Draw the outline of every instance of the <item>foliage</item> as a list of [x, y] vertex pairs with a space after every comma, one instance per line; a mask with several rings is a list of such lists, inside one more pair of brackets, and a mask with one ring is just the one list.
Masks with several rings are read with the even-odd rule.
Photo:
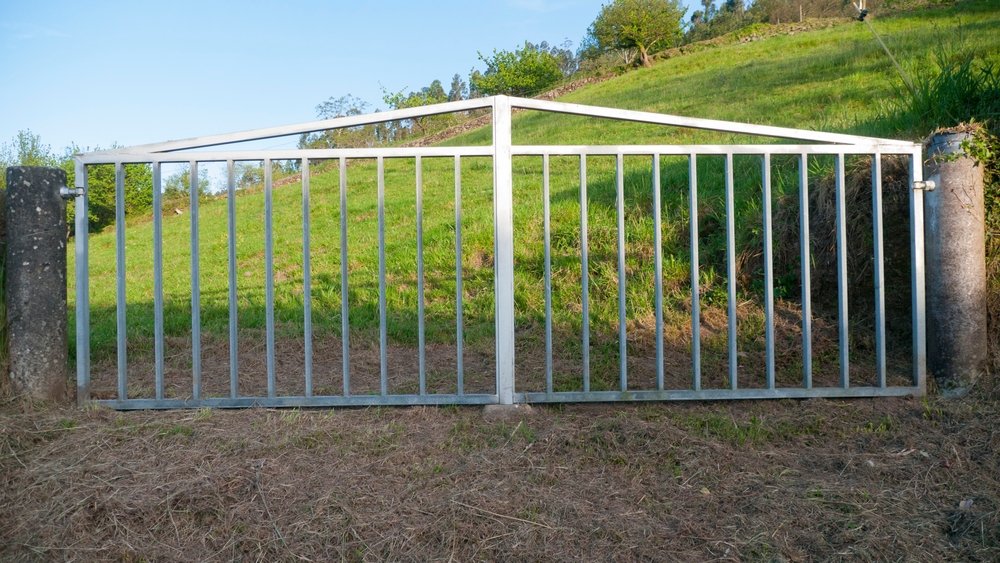
[[681, 36], [681, 21], [686, 10], [675, 0], [615, 0], [611, 3], [603, 6], [599, 14], [588, 30], [588, 38], [584, 42], [597, 53], [612, 50], [622, 52], [627, 65], [637, 60], [642, 66], [651, 66], [649, 55], [657, 49], [672, 46]]
[[[170, 199], [186, 197], [190, 195], [190, 177], [191, 175], [189, 170], [181, 170], [168, 177], [164, 183], [163, 191], [164, 197]], [[199, 197], [203, 197], [210, 194], [210, 187], [211, 183], [206, 170], [199, 167], [198, 176], [198, 187]]]
[[984, 167], [984, 187], [986, 238], [987, 300], [988, 328], [988, 340], [993, 373], [1000, 371], [1000, 137], [982, 131], [979, 137], [981, 162]]
[[458, 101], [469, 98], [469, 89], [467, 83], [462, 78], [460, 74], [456, 73], [452, 80], [451, 87], [448, 94], [448, 101]]
[[[376, 129], [374, 125], [363, 126], [334, 129], [302, 135], [298, 144], [299, 148], [353, 148], [370, 147], [379, 143]], [[370, 104], [350, 94], [337, 98], [331, 97], [326, 101], [316, 106], [317, 117], [321, 119], [332, 119], [360, 115], [364, 114]]]
[[[83, 150], [74, 145], [67, 147], [62, 155], [55, 154], [49, 145], [43, 143], [40, 136], [28, 130], [19, 132], [10, 145], [0, 145], [0, 167], [19, 166], [46, 166], [64, 169], [67, 176], [67, 185], [75, 185], [75, 169], [73, 155]], [[89, 214], [89, 227], [91, 231], [98, 231], [113, 223], [115, 218], [115, 175], [113, 165], [90, 166], [88, 173]], [[152, 207], [152, 177], [150, 165], [145, 164], [125, 165], [124, 193], [126, 215], [145, 213]], [[74, 227], [75, 209], [73, 205], [67, 205], [67, 219], [71, 232]], [[4, 172], [0, 188], [6, 189]]]
[[743, 0], [726, 0], [718, 10], [710, 0], [703, 0], [704, 10], [694, 11], [691, 17], [689, 27], [684, 36], [684, 43], [691, 43], [716, 37], [742, 29], [756, 22], [755, 14], [747, 11]]
[[474, 70], [470, 79], [471, 87], [475, 92], [486, 96], [502, 94], [526, 97], [535, 95], [546, 90], [564, 77], [560, 64], [560, 60], [548, 50], [543, 49], [544, 42], [537, 46], [526, 41], [523, 47], [514, 51], [494, 51], [493, 56], [488, 58], [479, 53], [479, 58], [488, 66], [484, 73]]
[[935, 55], [938, 71], [922, 73], [915, 78], [913, 91], [897, 85], [895, 94], [881, 104], [878, 114], [869, 127], [881, 129], [890, 134], [901, 134], [916, 138], [920, 138], [941, 127], [951, 127], [974, 121], [985, 122], [996, 128], [1000, 122], [1000, 71], [995, 62], [985, 60], [970, 51], [951, 53], [940, 47]]
[[579, 67], [579, 59], [572, 49], [572, 41], [567, 39], [560, 45], [549, 45], [547, 41], [543, 41], [537, 45], [526, 43], [539, 50], [549, 52], [557, 61], [560, 69], [564, 77], [569, 77], [576, 73]]
[[6, 144], [0, 145], [0, 185], [0, 190], [6, 190], [6, 168], [14, 166], [58, 166], [58, 160], [51, 152], [51, 147], [42, 143], [40, 135], [35, 135], [29, 130], [18, 131], [10, 145]]
[[[425, 106], [449, 101], [449, 97], [445, 92], [440, 80], [434, 80], [430, 85], [418, 91], [403, 95], [406, 88], [394, 93], [390, 92], [383, 87], [383, 100], [391, 109], [395, 110]], [[437, 122], [448, 118], [448, 116], [427, 116], [395, 124], [390, 138], [396, 139], [408, 136], [414, 128], [418, 128], [421, 134], [426, 134], [428, 126], [432, 121]], [[453, 94], [455, 85], [453, 80]]]

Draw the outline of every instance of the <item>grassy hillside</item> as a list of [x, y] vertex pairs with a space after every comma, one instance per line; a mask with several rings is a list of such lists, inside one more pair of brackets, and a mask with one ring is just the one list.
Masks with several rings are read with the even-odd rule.
[[[861, 23], [718, 48], [673, 59], [567, 95], [562, 101], [790, 127], [884, 135], [874, 118], [880, 103], [894, 95], [901, 81], [865, 26]], [[470, 369], [489, 381], [493, 331], [491, 163], [487, 158], [462, 160], [462, 246], [464, 343], [484, 360]], [[590, 158], [588, 175], [592, 356], [595, 389], [615, 387], [617, 379], [617, 253], [613, 158]], [[427, 336], [441, 358], [432, 368], [444, 378], [453, 377], [455, 330], [455, 212], [453, 160], [424, 159]], [[580, 355], [579, 160], [552, 158], [553, 277], [558, 389], [579, 389]], [[936, 54], [974, 49], [1000, 63], [1000, 39], [989, 30], [1000, 28], [1000, 1], [983, 1], [876, 20], [874, 24], [906, 68], [915, 76], [932, 66]], [[514, 163], [519, 389], [537, 389], [543, 316], [540, 158], [517, 158]], [[682, 385], [688, 376], [691, 335], [686, 158], [662, 161], [664, 279], [669, 373]], [[416, 272], [414, 162], [386, 160], [387, 291], [390, 344], [411, 351], [416, 342]], [[720, 159], [700, 158], [699, 163], [699, 233], [706, 387], [721, 386], [726, 358], [724, 215]], [[648, 381], [652, 340], [652, 197], [648, 158], [628, 158], [625, 164], [630, 368]], [[352, 344], [363, 350], [378, 339], [377, 216], [374, 161], [358, 161], [349, 166], [348, 242]], [[740, 350], [748, 385], [760, 386], [763, 319], [756, 301], [760, 291], [760, 163], [751, 157], [736, 161], [740, 270]], [[312, 178], [311, 211], [313, 324], [317, 340], [332, 348], [340, 330], [339, 179], [335, 171]], [[585, 144], [747, 142], [736, 136], [527, 112], [514, 117], [514, 141], [519, 144]], [[297, 183], [274, 191], [276, 304], [280, 357], [300, 357], [303, 310], [301, 188]], [[797, 294], [796, 186], [788, 181], [795, 163], [775, 157], [773, 179], [779, 232], [778, 273], [779, 321], [780, 383], [795, 385], [802, 367], [795, 324]], [[228, 322], [226, 201], [218, 198], [201, 203], [201, 296], [204, 339], [224, 360]], [[190, 300], [189, 218], [185, 210], [164, 217], [168, 364], [179, 373], [189, 368]], [[261, 343], [264, 324], [263, 195], [257, 191], [237, 198], [240, 327], [246, 343]], [[127, 225], [129, 354], [147, 365], [152, 351], [152, 223], [148, 219]], [[110, 231], [91, 237], [92, 336], [99, 375], [114, 362], [114, 233]], [[837, 348], [824, 331], [836, 329], [819, 307], [816, 373], [834, 373]], [[871, 357], [870, 312], [862, 305], [852, 310], [852, 358]], [[900, 358], [898, 373], [905, 378], [908, 351], [906, 310], [890, 320], [890, 329], [898, 327], [890, 355]], [[809, 163], [817, 204], [832, 197], [826, 178], [832, 161], [817, 158]], [[871, 265], [860, 259], [852, 262], [853, 296], [872, 293], [864, 278]], [[864, 209], [870, 206], [861, 185], [850, 208], [859, 234], [865, 230]], [[447, 141], [451, 145], [489, 143], [487, 127]], [[136, 368], [133, 391], [140, 396], [150, 394], [151, 373]], [[409, 360], [392, 366], [393, 374], [414, 380], [415, 363]], [[317, 376], [333, 390], [340, 374], [338, 366]], [[830, 296], [818, 269], [817, 304]], [[854, 158], [847, 167], [861, 178], [867, 162]], [[297, 363], [289, 359], [284, 370], [294, 377]], [[250, 366], [249, 378], [263, 378], [258, 366]], [[905, 269], [896, 271], [900, 285], [908, 285]], [[861, 384], [871, 378], [870, 370], [859, 374]], [[172, 393], [187, 394], [183, 383]]]

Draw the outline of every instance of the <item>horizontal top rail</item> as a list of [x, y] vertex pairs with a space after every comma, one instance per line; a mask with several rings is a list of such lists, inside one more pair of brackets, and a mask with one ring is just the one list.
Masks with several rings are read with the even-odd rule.
[[[491, 157], [494, 153], [493, 146], [473, 146], [469, 147], [425, 147], [322, 149], [252, 150], [179, 153], [131, 153], [125, 154], [87, 153], [77, 157], [82, 164], [139, 163], [170, 163], [243, 161], [311, 159], [316, 160], [345, 158], [354, 159], [437, 157]], [[535, 156], [550, 155], [571, 156], [582, 155], [613, 156], [618, 154], [629, 155], [727, 155], [799, 154], [822, 155], [851, 154], [910, 154], [918, 148], [911, 143], [899, 142], [893, 144], [866, 142], [846, 145], [780, 144], [708, 145], [512, 145], [512, 155], [517, 156]]]
[[251, 150], [175, 153], [86, 153], [76, 157], [82, 164], [131, 163], [167, 163], [208, 162], [277, 160], [296, 160], [304, 158], [315, 160], [346, 158], [350, 159], [375, 158], [453, 157], [457, 156], [472, 157], [491, 157], [494, 153], [493, 146], [474, 146], [470, 147], [412, 147], [321, 149]]
[[857, 143], [849, 145], [758, 144], [736, 145], [552, 145], [513, 145], [512, 149], [515, 156], [531, 156], [554, 155], [564, 156], [587, 155], [591, 156], [638, 155], [650, 155], [654, 154], [667, 155], [721, 155], [806, 154], [825, 155], [848, 154], [872, 154], [877, 152], [885, 155], [900, 154], [911, 154], [920, 147], [909, 143], [900, 143], [893, 145], [873, 143]]

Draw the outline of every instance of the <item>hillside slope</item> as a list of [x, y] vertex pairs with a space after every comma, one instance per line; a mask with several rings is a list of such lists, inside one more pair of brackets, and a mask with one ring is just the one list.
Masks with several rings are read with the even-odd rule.
[[[893, 95], [899, 79], [866, 27], [861, 23], [731, 45], [679, 57], [568, 94], [561, 101], [801, 128], [870, 133], [878, 128], [870, 120], [878, 103]], [[462, 251], [464, 335], [472, 375], [490, 384], [493, 327], [491, 162], [487, 159], [462, 160]], [[388, 337], [400, 360], [390, 368], [394, 391], [410, 389], [416, 362], [416, 273], [414, 169], [412, 161], [386, 161]], [[427, 339], [438, 348], [433, 363], [447, 391], [455, 360], [455, 212], [453, 163], [447, 159], [424, 159]], [[578, 160], [552, 159], [554, 319], [559, 341], [557, 382], [566, 390], [578, 386], [580, 353], [580, 284]], [[617, 362], [616, 250], [613, 165], [609, 159], [593, 158], [588, 165], [592, 345], [597, 388], [614, 385]], [[989, 60], [998, 60], [1000, 38], [989, 30], [1000, 28], [1000, 1], [988, 0], [882, 19], [873, 23], [914, 75], [931, 66], [935, 53], [977, 49]], [[537, 374], [540, 329], [544, 309], [541, 255], [541, 159], [515, 160], [517, 307], [519, 327], [519, 371]], [[377, 337], [378, 305], [375, 165], [371, 161], [354, 163], [349, 171], [348, 228], [351, 339], [359, 363]], [[686, 376], [691, 335], [686, 164], [680, 160], [663, 159], [665, 314], [673, 360], [670, 369], [682, 384]], [[301, 184], [274, 190], [277, 347], [289, 373], [300, 370], [303, 322]], [[642, 358], [649, 355], [653, 296], [651, 195], [647, 159], [626, 159], [629, 357]], [[334, 172], [312, 178], [311, 207], [313, 327], [323, 349], [337, 349], [341, 320], [338, 174]], [[725, 365], [725, 284], [719, 161], [699, 159], [703, 313], [703, 351], [709, 380]], [[745, 141], [735, 136], [527, 112], [514, 117], [515, 143], [607, 144]], [[201, 205], [201, 301], [206, 365], [227, 373], [228, 296], [226, 201], [213, 199]], [[264, 318], [262, 194], [248, 193], [237, 200], [241, 348], [247, 347], [243, 366], [259, 384], [262, 367], [258, 357]], [[184, 396], [190, 376], [190, 275], [188, 214], [164, 217], [168, 368], [175, 385], [169, 392]], [[759, 240], [759, 164], [751, 159], [738, 162], [737, 193], [741, 273], [740, 349], [751, 372], [762, 352], [760, 309], [754, 305], [760, 284], [755, 253]], [[127, 227], [129, 359], [135, 359], [134, 396], [149, 394], [152, 345], [152, 223], [139, 221]], [[114, 233], [107, 232], [91, 237], [92, 330], [97, 388], [111, 380], [115, 332]], [[778, 304], [790, 320], [780, 334], [786, 344], [779, 379], [793, 384], [799, 373], [793, 300]], [[789, 201], [795, 187], [782, 181], [794, 164], [775, 159], [776, 202]], [[870, 356], [870, 338], [863, 309], [853, 358]], [[331, 354], [320, 367], [329, 389], [337, 389], [339, 358]], [[449, 139], [448, 145], [489, 143], [489, 127]], [[779, 297], [797, 295], [793, 258], [782, 265], [789, 274], [779, 285]], [[836, 358], [836, 338], [817, 348], [817, 358]], [[906, 359], [908, 352], [905, 332], [893, 353]], [[817, 319], [817, 338], [836, 327]], [[817, 159], [818, 179], [830, 163]], [[871, 208], [860, 195], [855, 209]], [[852, 170], [863, 170], [865, 162], [855, 161]], [[377, 361], [361, 369], [377, 372]], [[294, 385], [280, 392], [299, 392]]]
[[[877, 134], [877, 126], [865, 124], [879, 104], [896, 95], [904, 84], [865, 24], [858, 23], [730, 45], [664, 60], [651, 68], [635, 70], [615, 79], [572, 92], [558, 101], [731, 121], [860, 134]], [[974, 49], [986, 60], [1000, 65], [1000, 39], [994, 31], [1000, 27], [1000, 1], [988, 0], [957, 3], [951, 6], [875, 19], [872, 23], [905, 69], [913, 78], [935, 68], [937, 55], [954, 57]], [[707, 142], [711, 135], [626, 124], [611, 126], [606, 122], [562, 116], [530, 113], [514, 119], [515, 143], [617, 143], [678, 142], [688, 138]], [[446, 142], [451, 145], [482, 143], [489, 138], [488, 128]]]

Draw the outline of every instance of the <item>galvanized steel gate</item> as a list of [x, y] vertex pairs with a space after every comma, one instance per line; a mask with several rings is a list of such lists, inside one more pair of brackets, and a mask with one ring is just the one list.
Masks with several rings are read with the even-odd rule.
[[[117, 335], [118, 398], [96, 402], [118, 409], [214, 407], [312, 407], [386, 405], [499, 404], [561, 402], [892, 396], [925, 393], [925, 350], [923, 194], [919, 188], [909, 191], [913, 358], [912, 386], [886, 385], [886, 337], [881, 155], [902, 155], [910, 159], [910, 185], [922, 186], [922, 147], [915, 143], [498, 96], [395, 111], [76, 155], [76, 186], [88, 193], [87, 165], [114, 164], [116, 181]], [[420, 162], [423, 157], [455, 158], [456, 171], [463, 157], [493, 157], [496, 366], [495, 393], [465, 394], [462, 380], [461, 187], [456, 173], [457, 273], [457, 394], [426, 393], [424, 363], [423, 270]], [[309, 232], [309, 161], [340, 159], [341, 241], [346, 241], [347, 159], [376, 159], [378, 163], [381, 394], [351, 395], [350, 385], [347, 243], [341, 244], [343, 343], [343, 395], [315, 395], [312, 383], [312, 321]], [[190, 163], [191, 187], [198, 184], [198, 163], [222, 161], [228, 165], [230, 362], [230, 396], [204, 397], [201, 387], [198, 190], [191, 188], [192, 354], [192, 393], [186, 398], [164, 397], [164, 334], [161, 163]], [[700, 334], [696, 159], [707, 154], [725, 158], [729, 374], [728, 389], [702, 389], [700, 338], [691, 339], [693, 381], [688, 389], [665, 389], [663, 369], [662, 266], [659, 160], [661, 156], [690, 157], [692, 334]], [[802, 244], [802, 386], [777, 388], [775, 380], [774, 285], [772, 246], [771, 155], [792, 155], [799, 159], [801, 240], [809, 241], [807, 160], [823, 154], [835, 158], [836, 176], [839, 387], [812, 386], [810, 267], [809, 244]], [[417, 174], [417, 224], [420, 356], [419, 393], [391, 394], [386, 385], [387, 350], [385, 284], [384, 159], [415, 158]], [[513, 156], [542, 156], [544, 173], [546, 334], [546, 391], [520, 393], [516, 387], [512, 169]], [[580, 158], [581, 257], [582, 391], [553, 391], [548, 158], [558, 154]], [[591, 391], [589, 346], [586, 158], [597, 154], [616, 158], [620, 369], [618, 391]], [[300, 160], [302, 169], [305, 368], [303, 396], [278, 396], [276, 388], [271, 160]], [[247, 397], [238, 394], [235, 198], [234, 161], [264, 161], [267, 373], [267, 396]], [[649, 389], [629, 388], [626, 357], [625, 250], [623, 159], [634, 154], [652, 158], [656, 301], [656, 386]], [[155, 358], [155, 398], [129, 398], [127, 380], [124, 164], [150, 163], [153, 175]], [[736, 290], [733, 158], [752, 154], [762, 159], [766, 365], [764, 388], [737, 387]], [[493, 145], [459, 147], [190, 152], [177, 151], [455, 112], [487, 109], [493, 112]], [[844, 155], [872, 155], [874, 245], [876, 385], [851, 386], [848, 337], [845, 176]], [[514, 108], [784, 139], [795, 144], [704, 145], [524, 146], [511, 144], [511, 115]], [[76, 236], [76, 336], [78, 399], [82, 405], [90, 401], [91, 365], [88, 236]], [[86, 194], [76, 200], [76, 233], [87, 234], [88, 200]]]

